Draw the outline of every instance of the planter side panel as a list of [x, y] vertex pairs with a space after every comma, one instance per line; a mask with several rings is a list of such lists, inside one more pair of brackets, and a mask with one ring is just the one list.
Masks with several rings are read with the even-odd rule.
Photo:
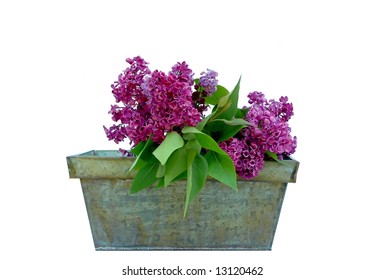
[[283, 183], [244, 181], [238, 181], [239, 192], [235, 191], [217, 181], [208, 181], [206, 186], [192, 203], [189, 208], [186, 219], [182, 219], [185, 196], [185, 183], [181, 182], [163, 189], [148, 189], [133, 195], [128, 195], [132, 179], [86, 179], [82, 178], [81, 182], [93, 237], [96, 250], [225, 250], [270, 250], [271, 248], [287, 184]]

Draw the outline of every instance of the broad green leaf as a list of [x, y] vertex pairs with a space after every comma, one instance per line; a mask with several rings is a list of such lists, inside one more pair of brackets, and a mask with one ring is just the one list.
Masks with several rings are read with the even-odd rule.
[[[172, 180], [171, 183], [174, 182], [180, 181], [181, 180], [185, 180], [187, 178], [187, 174], [186, 170]], [[166, 187], [165, 185], [164, 178], [165, 177], [161, 178], [160, 178], [157, 186], [155, 187], [159, 188]]]
[[217, 121], [216, 119], [212, 118], [211, 121], [206, 124], [204, 131], [209, 131], [209, 133], [219, 132], [220, 131], [224, 129], [226, 125], [225, 124], [221, 119]]
[[228, 94], [226, 95], [221, 98], [220, 99], [217, 105], [217, 108], [221, 108], [226, 106], [226, 104], [230, 104], [232, 103], [228, 103], [228, 102], [230, 95], [231, 94]]
[[185, 218], [186, 214], [189, 204], [189, 199], [192, 188], [192, 164], [193, 160], [196, 155], [196, 153], [192, 150], [187, 150], [187, 176], [186, 195], [184, 209], [184, 213], [183, 217]]
[[225, 141], [234, 136], [242, 129], [246, 127], [247, 126], [241, 125], [237, 126], [228, 126], [224, 127], [224, 129], [216, 133], [215, 136], [217, 140], [215, 141], [220, 142]]
[[195, 126], [198, 130], [202, 131], [207, 122], [209, 121], [212, 116], [212, 114], [211, 114], [207, 116], [200, 122]]
[[154, 187], [159, 188], [163, 188], [164, 186], [164, 177], [160, 178], [159, 177], [158, 184]]
[[202, 147], [206, 148], [206, 149], [214, 151], [221, 154], [226, 154], [226, 152], [222, 150], [214, 139], [210, 136], [206, 134], [202, 133], [201, 134], [197, 134], [196, 137]]
[[187, 141], [192, 140], [196, 138], [194, 134], [190, 133], [186, 134], [183, 134], [183, 139]]
[[165, 138], [160, 145], [153, 153], [154, 156], [159, 160], [162, 165], [165, 165], [170, 155], [176, 150], [180, 148], [184, 145], [184, 140], [177, 132], [173, 131], [169, 133], [168, 133]]
[[238, 104], [240, 85], [241, 77], [240, 77], [234, 89], [231, 93], [227, 102], [228, 103], [230, 104], [228, 108], [224, 111], [218, 114], [217, 117], [218, 118], [226, 119], [228, 120], [232, 119], [235, 115], [238, 109]]
[[145, 188], [152, 186], [158, 179], [156, 176], [157, 171], [159, 166], [159, 162], [155, 161], [156, 162], [151, 162], [141, 168], [135, 176], [131, 186], [130, 193], [135, 193]]
[[205, 184], [208, 173], [208, 164], [206, 160], [202, 155], [198, 154], [197, 154], [194, 159], [192, 163], [192, 187], [189, 199], [190, 203], [196, 196], [204, 186]]
[[253, 126], [254, 124], [247, 121], [241, 118], [235, 118], [231, 120], [224, 120], [224, 123], [231, 126], [240, 126], [238, 125], [247, 126]]
[[288, 165], [287, 163], [282, 160], [279, 160], [277, 154], [269, 151], [268, 150], [264, 153], [268, 156], [277, 162], [284, 165]]
[[251, 107], [248, 107], [241, 109], [239, 107], [235, 115], [235, 118], [245, 118], [247, 114]]
[[185, 147], [185, 146], [175, 151], [169, 158], [165, 166], [164, 181], [164, 186], [167, 186], [176, 178], [182, 173], [187, 170], [187, 151]]
[[204, 131], [217, 132], [221, 131], [225, 128], [226, 124], [223, 122], [214, 122], [219, 119], [224, 119], [230, 121], [237, 115], [235, 114], [239, 115], [243, 112], [239, 112], [239, 109], [237, 108], [238, 104], [240, 86], [241, 76], [238, 82], [234, 89], [229, 96], [228, 99], [224, 105], [221, 104], [221, 107], [216, 106], [212, 112], [210, 120], [206, 123]]
[[188, 126], [187, 126], [183, 128], [181, 132], [184, 134], [190, 133], [194, 133], [194, 134], [198, 133], [202, 133], [201, 131], [194, 127]]
[[136, 158], [134, 162], [134, 164], [132, 164], [126, 175], [127, 175], [133, 171], [134, 170], [139, 170], [149, 162], [145, 161], [141, 160], [143, 159], [137, 158]]
[[141, 159], [148, 162], [149, 161], [151, 160], [153, 156], [152, 155], [153, 151], [158, 147], [158, 144], [154, 143], [151, 139], [149, 139], [145, 142], [145, 146], [144, 147], [138, 156]]
[[206, 104], [215, 105], [217, 105], [220, 99], [224, 96], [229, 94], [229, 91], [224, 87], [220, 85], [217, 85], [217, 89], [215, 93], [214, 93], [210, 96], [206, 97], [205, 102], [206, 100]]
[[273, 153], [267, 150], [265, 153], [265, 154], [271, 158], [276, 161], [279, 161], [276, 153]]
[[216, 119], [211, 122], [213, 123], [218, 122], [222, 122], [226, 124], [226, 125], [235, 126], [241, 125], [246, 126], [253, 126], [254, 124], [247, 121], [241, 118], [234, 118], [230, 120], [222, 119]]
[[156, 149], [157, 145], [158, 144], [154, 143], [151, 139], [148, 139], [143, 146], [143, 145], [141, 141], [138, 146], [140, 146], [136, 152], [139, 150], [141, 150], [140, 152], [133, 163], [130, 167], [127, 173], [129, 173], [136, 167], [140, 161], [149, 162], [153, 156], [152, 154], [155, 149]]
[[210, 121], [209, 119], [208, 124], [221, 116], [223, 112], [225, 112], [231, 105], [231, 101], [228, 101], [220, 107], [217, 105], [214, 107], [210, 116]]
[[194, 127], [184, 127], [182, 131], [182, 133], [186, 134], [189, 133], [194, 133], [196, 137], [196, 138], [201, 146], [209, 150], [212, 150], [218, 153], [225, 154], [226, 154], [225, 151], [222, 150], [214, 139], [210, 136], [200, 131]]
[[207, 162], [203, 156], [199, 154], [195, 154], [194, 151], [189, 150], [188, 153], [188, 158], [187, 181], [187, 188], [186, 199], [184, 209], [184, 218], [185, 218], [190, 202], [194, 199], [200, 190], [204, 187], [208, 173], [208, 166]]
[[227, 155], [218, 154], [214, 152], [210, 151], [205, 155], [205, 158], [208, 163], [208, 175], [236, 190], [237, 190], [237, 176], [233, 162], [231, 158]]
[[[200, 145], [199, 141], [195, 138], [187, 142], [187, 144], [185, 146], [187, 150], [190, 149], [194, 150], [197, 154], [200, 154], [202, 146]], [[191, 133], [187, 135], [192, 135], [192, 133]]]
[[[241, 129], [246, 127], [249, 126], [253, 126], [253, 124], [243, 119], [239, 118], [235, 118], [231, 120], [219, 119], [217, 119], [211, 122], [209, 127], [213, 127], [213, 126], [217, 125], [217, 128], [212, 131], [212, 136], [216, 141], [217, 142], [221, 142], [227, 140], [237, 134]], [[221, 129], [216, 129], [219, 128]]]
[[143, 150], [145, 146], [148, 141], [140, 141], [142, 142], [138, 142], [140, 143], [136, 145], [131, 151], [131, 153], [132, 153], [137, 156], [139, 155], [142, 150]]
[[160, 164], [157, 171], [156, 176], [158, 178], [163, 178], [165, 174], [165, 166], [161, 164]]

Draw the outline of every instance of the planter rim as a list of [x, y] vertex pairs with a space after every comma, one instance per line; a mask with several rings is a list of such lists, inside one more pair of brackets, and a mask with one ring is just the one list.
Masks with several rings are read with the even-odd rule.
[[[120, 151], [116, 150], [91, 150], [86, 152], [66, 157], [70, 179], [71, 178], [77, 178], [100, 179], [104, 178], [113, 179], [132, 179], [135, 175], [135, 171], [127, 175], [129, 169], [136, 157], [122, 157]], [[281, 163], [274, 161], [264, 161], [264, 167], [257, 176], [251, 181], [264, 181], [290, 183], [295, 183], [299, 166], [299, 162], [291, 157], [290, 157]], [[250, 181], [245, 179], [238, 177], [238, 181]]]

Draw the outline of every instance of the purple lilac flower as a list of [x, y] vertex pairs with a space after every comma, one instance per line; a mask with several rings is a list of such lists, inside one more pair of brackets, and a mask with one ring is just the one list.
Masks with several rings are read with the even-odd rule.
[[207, 68], [207, 72], [201, 72], [201, 76], [198, 83], [194, 86], [195, 90], [192, 94], [192, 98], [194, 105], [195, 108], [202, 114], [204, 113], [203, 112], [207, 110], [208, 106], [205, 102], [206, 97], [212, 95], [217, 89], [218, 80], [216, 78], [218, 74], [218, 73], [212, 70], [208, 69]]
[[247, 102], [250, 104], [260, 105], [264, 105], [267, 104], [267, 100], [262, 92], [255, 91], [248, 94], [249, 101]]
[[149, 64], [143, 59], [139, 56], [132, 59], [128, 58], [125, 60], [131, 65], [125, 71], [118, 76], [118, 81], [114, 82], [112, 86], [112, 92], [116, 99], [116, 103], [121, 102], [126, 105], [136, 106], [142, 102], [141, 98], [142, 94], [142, 90], [140, 86], [142, 83], [145, 76], [151, 72], [147, 66]]
[[279, 101], [272, 100], [266, 101], [262, 93], [256, 92], [248, 94], [251, 101], [251, 107], [247, 114], [246, 119], [256, 126], [250, 126], [243, 130], [243, 136], [251, 141], [256, 141], [262, 150], [276, 153], [281, 158], [285, 155], [290, 155], [296, 150], [296, 137], [292, 137], [290, 134], [291, 130], [287, 122], [293, 114], [293, 107], [291, 103], [288, 103], [288, 97], [281, 97]]
[[180, 81], [188, 83], [191, 87], [194, 83], [193, 76], [194, 74], [192, 70], [188, 68], [188, 66], [185, 61], [181, 63], [178, 63], [172, 67], [172, 69], [170, 73], [172, 73], [177, 76]]
[[247, 179], [255, 178], [263, 167], [264, 163], [264, 154], [260, 148], [254, 142], [250, 142], [244, 139], [235, 138], [231, 138], [226, 141], [219, 144], [222, 149], [230, 156], [234, 164], [237, 174], [241, 177]]
[[246, 120], [254, 125], [243, 129], [234, 137], [219, 145], [229, 154], [233, 161], [237, 172], [239, 176], [248, 179], [255, 177], [263, 167], [264, 157], [266, 150], [275, 153], [281, 160], [285, 155], [289, 155], [295, 152], [297, 141], [296, 137], [291, 136], [291, 130], [287, 122], [293, 114], [293, 106], [288, 101], [288, 97], [281, 97], [279, 101], [271, 100], [267, 101], [263, 93], [254, 91], [248, 95], [251, 106], [246, 116]]
[[216, 92], [217, 88], [218, 81], [216, 78], [218, 75], [218, 73], [212, 70], [208, 69], [207, 68], [207, 72], [201, 72], [202, 77], [201, 75], [199, 82], [200, 81], [199, 85], [204, 88], [204, 90], [207, 94], [209, 96]]
[[152, 97], [148, 101], [148, 111], [151, 116], [150, 121], [151, 132], [153, 135], [152, 141], [159, 143], [165, 138], [165, 132], [181, 130], [185, 126], [194, 126], [201, 121], [200, 113], [194, 107], [192, 101], [192, 89], [188, 80], [183, 79], [179, 76], [171, 72], [167, 75], [165, 73], [155, 70], [145, 83], [145, 94]]
[[148, 63], [138, 56], [134, 58], [126, 60], [130, 65], [123, 73], [119, 75], [118, 80], [112, 86], [112, 92], [115, 97], [117, 104], [111, 106], [109, 113], [112, 115], [112, 120], [120, 123], [109, 128], [103, 127], [109, 140], [114, 140], [117, 144], [127, 138], [136, 146], [139, 142], [148, 140], [151, 136], [154, 142], [161, 143], [167, 132], [174, 131], [179, 131], [185, 126], [194, 126], [201, 121], [201, 116], [198, 110], [194, 106], [192, 99], [193, 74], [185, 62], [176, 64], [168, 74], [157, 70], [152, 73], [147, 66]]

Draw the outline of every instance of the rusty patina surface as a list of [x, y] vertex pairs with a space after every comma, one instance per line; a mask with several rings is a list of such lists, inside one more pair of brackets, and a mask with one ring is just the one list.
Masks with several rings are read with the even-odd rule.
[[178, 182], [164, 189], [148, 188], [136, 194], [130, 195], [129, 190], [134, 174], [126, 178], [127, 171], [134, 159], [121, 157], [119, 151], [91, 151], [83, 154], [67, 157], [69, 173], [71, 178], [80, 178], [94, 242], [96, 250], [267, 250], [271, 249], [278, 220], [288, 182], [295, 182], [299, 163], [292, 159], [286, 160], [284, 164], [273, 162], [266, 162], [263, 170], [259, 176], [252, 181], [238, 180], [239, 192], [235, 191], [215, 180], [208, 180], [206, 185], [195, 200], [190, 204], [187, 217], [182, 219], [185, 196], [185, 182]]

